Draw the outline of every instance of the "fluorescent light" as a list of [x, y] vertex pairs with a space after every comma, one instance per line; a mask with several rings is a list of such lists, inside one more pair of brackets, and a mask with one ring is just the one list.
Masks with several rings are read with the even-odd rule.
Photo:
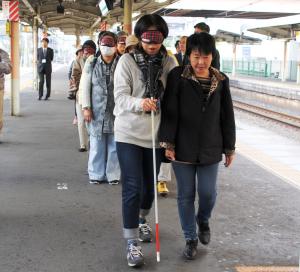
[[167, 1], [168, 0], [155, 0], [155, 2], [159, 3], [163, 3]]

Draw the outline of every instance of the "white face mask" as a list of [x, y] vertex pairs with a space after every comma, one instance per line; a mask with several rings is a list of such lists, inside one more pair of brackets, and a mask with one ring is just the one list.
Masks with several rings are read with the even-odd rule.
[[101, 46], [100, 45], [100, 49], [101, 55], [106, 56], [111, 56], [115, 54], [116, 50], [116, 48], [115, 47]]

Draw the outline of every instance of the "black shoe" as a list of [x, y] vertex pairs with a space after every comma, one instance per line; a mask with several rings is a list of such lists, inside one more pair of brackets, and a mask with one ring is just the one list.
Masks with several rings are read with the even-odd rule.
[[197, 253], [197, 250], [198, 240], [188, 240], [187, 239], [185, 248], [183, 252], [183, 255], [186, 259], [190, 260], [194, 259]]
[[86, 152], [88, 150], [84, 147], [82, 147], [77, 150], [80, 152]]
[[119, 184], [119, 180], [111, 180], [113, 181], [108, 181], [108, 184], [111, 185], [118, 185]]
[[49, 98], [50, 97], [45, 97], [44, 101], [45, 100], [48, 100]]
[[210, 230], [209, 223], [207, 222], [200, 222], [199, 225], [199, 229], [198, 236], [199, 240], [203, 245], [207, 245], [209, 244], [211, 235]]
[[38, 100], [41, 100], [41, 97], [38, 97]]

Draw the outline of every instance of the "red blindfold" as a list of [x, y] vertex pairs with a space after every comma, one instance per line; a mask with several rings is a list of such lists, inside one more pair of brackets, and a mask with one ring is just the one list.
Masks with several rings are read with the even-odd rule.
[[102, 37], [100, 41], [100, 45], [103, 46], [114, 47], [115, 45], [115, 41], [113, 37], [109, 36], [106, 36]]
[[164, 38], [161, 32], [156, 30], [152, 30], [154, 31], [147, 31], [143, 33], [142, 32], [141, 38], [142, 42], [150, 44], [161, 44], [163, 42]]

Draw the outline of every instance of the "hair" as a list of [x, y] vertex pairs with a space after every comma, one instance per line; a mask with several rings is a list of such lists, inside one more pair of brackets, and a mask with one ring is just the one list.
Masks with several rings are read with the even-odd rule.
[[101, 37], [107, 36], [111, 36], [114, 40], [116, 45], [117, 43], [117, 38], [116, 34], [112, 33], [114, 32], [108, 31], [101, 31], [98, 36], [98, 40], [97, 42], [99, 46], [99, 41], [103, 38]]
[[194, 26], [194, 28], [198, 28], [202, 30], [201, 31], [208, 33], [210, 33], [210, 28], [206, 23], [202, 22], [199, 23]]
[[175, 43], [174, 47], [175, 46], [176, 49], [179, 45], [179, 42], [181, 41], [177, 40]]
[[151, 27], [155, 27], [156, 29], [157, 30], [161, 32], [165, 39], [168, 35], [169, 31], [167, 24], [163, 18], [157, 14], [148, 14], [143, 16], [142, 16], [137, 22], [134, 29], [134, 33], [136, 37], [140, 40], [141, 39], [141, 35]]
[[47, 41], [45, 42], [49, 43], [49, 39], [47, 38], [43, 38], [42, 41]]
[[212, 35], [209, 34], [205, 32], [200, 32], [202, 33], [196, 33], [189, 36], [187, 42], [186, 55], [189, 56], [193, 50], [196, 50], [206, 55], [210, 54], [211, 52], [212, 56], [214, 56], [216, 51], [215, 42], [215, 40]]
[[118, 33], [116, 34], [118, 38], [120, 37], [127, 36], [128, 36], [128, 33], [124, 31], [118, 31], [120, 32], [116, 32]]

